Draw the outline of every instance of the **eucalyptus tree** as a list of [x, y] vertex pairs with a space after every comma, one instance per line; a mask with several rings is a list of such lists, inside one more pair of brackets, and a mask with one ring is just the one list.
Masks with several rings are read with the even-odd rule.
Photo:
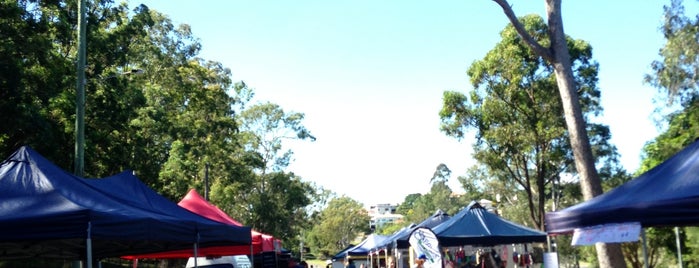
[[311, 133], [303, 124], [304, 114], [297, 112], [288, 112], [278, 105], [270, 102], [254, 104], [242, 110], [237, 117], [240, 125], [244, 144], [248, 150], [254, 151], [259, 153], [264, 166], [260, 171], [261, 174], [265, 174], [271, 171], [279, 171], [284, 169], [289, 165], [292, 155], [292, 151], [288, 149], [284, 150], [283, 142], [293, 140], [306, 140], [315, 141], [315, 137]]
[[[667, 116], [667, 128], [658, 136], [644, 145], [642, 153], [643, 157], [638, 174], [647, 171], [660, 164], [696, 140], [699, 129], [699, 124], [696, 123], [699, 118], [699, 106], [695, 103], [677, 111]], [[656, 263], [663, 259], [667, 259], [677, 255], [678, 250], [676, 240], [675, 231], [670, 227], [654, 227], [646, 229], [647, 240], [650, 248], [654, 249], [649, 254], [649, 258], [652, 263]], [[699, 228], [695, 227], [678, 227], [679, 236], [683, 258], [683, 262], [686, 267], [693, 267], [699, 265], [699, 249], [691, 238], [699, 236]], [[640, 248], [636, 245], [630, 245], [624, 244], [624, 250], [627, 259], [631, 258], [635, 259], [634, 263], [639, 263], [638, 260], [642, 260]]]
[[[641, 174], [657, 166], [694, 141], [699, 128], [695, 121], [699, 119], [699, 109], [695, 106], [691, 106], [668, 116], [668, 128], [658, 136], [644, 145], [642, 152], [643, 157], [637, 174]], [[647, 258], [650, 267], [664, 267], [677, 262], [672, 256], [677, 256], [678, 248], [676, 242], [680, 242], [683, 258], [683, 262], [686, 267], [693, 267], [699, 264], [699, 254], [697, 254], [698, 247], [692, 242], [691, 238], [699, 234], [699, 228], [693, 227], [678, 227], [679, 237], [677, 237], [672, 227], [650, 227], [644, 229], [648, 246]], [[643, 267], [644, 261], [643, 253], [639, 243], [624, 243], [622, 247], [625, 256], [632, 267]]]
[[[502, 40], [481, 60], [474, 62], [467, 71], [475, 90], [467, 96], [459, 92], [444, 92], [444, 107], [440, 112], [443, 133], [461, 139], [468, 130], [476, 130], [476, 142], [474, 146], [474, 158], [485, 167], [478, 176], [494, 178], [504, 183], [502, 195], [507, 197], [511, 194], [507, 189], [513, 186], [525, 195], [520, 200], [529, 213], [528, 222], [540, 230], [544, 230], [544, 217], [551, 186], [562, 174], [575, 172], [573, 155], [567, 134], [563, 105], [556, 93], [555, 69], [541, 57], [535, 55], [527, 45], [523, 43], [515, 28], [509, 24], [501, 33]], [[592, 48], [587, 42], [568, 38], [568, 49], [571, 53], [575, 77], [578, 86], [577, 97], [586, 116], [597, 116], [602, 110], [599, 102], [600, 92], [597, 86], [597, 64], [592, 58]], [[600, 124], [588, 124], [587, 130], [594, 143], [594, 152], [598, 159], [615, 160], [615, 148], [608, 143], [610, 136], [608, 127]], [[526, 31], [531, 32], [538, 43], [548, 39], [548, 27], [539, 16], [531, 15], [519, 19]]]
[[401, 225], [405, 226], [411, 223], [419, 223], [433, 215], [438, 210], [444, 211], [450, 215], [454, 215], [471, 200], [464, 200], [455, 194], [448, 184], [449, 177], [451, 176], [451, 171], [444, 163], [438, 164], [429, 180], [430, 184], [430, 190], [424, 194], [418, 193], [411, 194], [405, 197], [404, 201], [397, 207], [396, 212], [404, 216], [404, 219]]
[[236, 89], [238, 102], [235, 106], [237, 110], [234, 118], [240, 130], [237, 136], [241, 150], [254, 165], [250, 165], [253, 172], [249, 174], [250, 179], [244, 192], [239, 192], [236, 202], [248, 207], [243, 209], [246, 213], [240, 214], [241, 218], [249, 220], [249, 224], [262, 230], [283, 237], [288, 241], [298, 241], [312, 214], [306, 208], [318, 202], [324, 202], [316, 187], [309, 182], [304, 181], [298, 176], [285, 170], [292, 160], [293, 151], [284, 147], [284, 142], [294, 140], [307, 140], [314, 141], [315, 137], [311, 133], [303, 124], [304, 113], [286, 111], [280, 106], [271, 102], [255, 103], [250, 103], [254, 95], [254, 91], [241, 82]]
[[658, 98], [667, 100], [663, 105], [676, 105], [677, 110], [665, 117], [667, 128], [652, 142], [646, 145], [644, 149], [645, 157], [642, 168], [647, 169], [657, 164], [695, 140], [699, 135], [699, 124], [696, 123], [699, 116], [699, 12], [694, 19], [687, 16], [682, 0], [672, 0], [670, 5], [664, 7], [664, 22], [661, 29], [666, 41], [664, 45], [659, 51], [660, 60], [654, 60], [651, 64], [653, 72], [645, 76], [644, 80], [659, 90]]
[[367, 211], [364, 208], [361, 203], [346, 196], [342, 196], [330, 200], [327, 207], [320, 212], [319, 221], [312, 228], [307, 236], [309, 245], [326, 257], [330, 257], [334, 254], [347, 247], [354, 241], [370, 231], [369, 222], [370, 218]]
[[[645, 145], [643, 149], [643, 159], [641, 165], [641, 171], [646, 171], [659, 164], [683, 148], [696, 140], [699, 135], [699, 90], [699, 14], [687, 13], [682, 0], [671, 0], [669, 5], [664, 6], [664, 20], [660, 29], [666, 41], [659, 51], [660, 59], [651, 62], [652, 73], [646, 75], [644, 81], [660, 90], [657, 98], [665, 101], [660, 104], [674, 107], [674, 112], [667, 114], [664, 118], [666, 127], [660, 135]], [[699, 264], [699, 250], [691, 240], [699, 235], [698, 227], [683, 227], [681, 232], [683, 260], [685, 265], [690, 267]], [[666, 234], [673, 232], [664, 228], [653, 228], [648, 242], [657, 244], [676, 254], [678, 250], [673, 241], [674, 236]], [[662, 110], [662, 106], [657, 109]]]
[[697, 17], [692, 18], [687, 15], [682, 0], [671, 0], [670, 6], [664, 6], [664, 21], [661, 30], [666, 41], [665, 45], [658, 51], [661, 59], [653, 61], [651, 65], [653, 72], [645, 76], [645, 81], [654, 86], [666, 94], [669, 103], [678, 102], [683, 106], [691, 105], [696, 99], [699, 92], [699, 14], [693, 14]]
[[[580, 176], [580, 184], [585, 201], [603, 193], [601, 180], [595, 166], [595, 160], [590, 140], [587, 135], [586, 124], [578, 95], [579, 90], [576, 85], [570, 52], [568, 50], [567, 38], [564, 30], [561, 9], [561, 0], [545, 0], [546, 11], [548, 22], [548, 40], [537, 40], [532, 33], [528, 32], [519, 20], [507, 0], [492, 0], [499, 5], [526, 45], [530, 47], [533, 53], [543, 58], [554, 69], [559, 94], [564, 111], [569, 140], [573, 153], [576, 171]], [[625, 265], [620, 245], [597, 243], [598, 262], [601, 267], [624, 267]]]

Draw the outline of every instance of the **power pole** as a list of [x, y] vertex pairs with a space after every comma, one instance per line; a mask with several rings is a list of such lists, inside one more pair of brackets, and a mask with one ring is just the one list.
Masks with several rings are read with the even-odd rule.
[[[78, 42], [77, 69], [76, 110], [75, 144], [74, 175], [81, 177], [84, 175], [84, 146], [85, 142], [84, 133], [85, 99], [85, 88], [86, 80], [85, 76], [86, 54], [86, 0], [80, 0], [78, 3]], [[91, 248], [88, 247], [86, 264], [88, 268], [92, 268], [92, 255]], [[81, 261], [73, 261], [73, 267], [81, 267]], [[88, 246], [91, 242], [88, 236]]]
[[85, 102], [85, 88], [86, 80], [85, 76], [86, 54], [86, 0], [80, 0], [78, 4], [78, 43], [77, 76], [76, 105], [75, 147], [74, 172], [76, 176], [82, 177], [84, 174], [84, 156], [85, 136], [84, 132]]

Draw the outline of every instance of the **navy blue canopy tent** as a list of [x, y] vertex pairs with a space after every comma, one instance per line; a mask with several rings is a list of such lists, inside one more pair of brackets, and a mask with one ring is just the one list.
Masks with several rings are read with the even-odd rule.
[[433, 215], [406, 231], [399, 236], [395, 238], [394, 243], [394, 248], [399, 248], [404, 249], [410, 247], [409, 241], [410, 235], [412, 231], [418, 228], [423, 227], [428, 228], [432, 228], [450, 219], [451, 218], [449, 214], [445, 212], [440, 209], [438, 209]]
[[376, 248], [376, 246], [384, 241], [388, 236], [380, 235], [376, 234], [372, 234], [358, 244], [352, 247], [345, 249], [334, 255], [333, 259], [339, 259], [343, 258], [347, 256], [365, 256], [369, 254], [372, 250]]
[[411, 225], [404, 227], [390, 235], [380, 243], [377, 244], [372, 250], [388, 249], [392, 249], [394, 247], [394, 243], [398, 238], [406, 236], [409, 236], [411, 232], [415, 229], [417, 225], [413, 223]]
[[431, 229], [439, 240], [440, 246], [447, 247], [465, 245], [473, 245], [488, 246], [518, 243], [546, 242], [546, 233], [514, 223], [504, 219], [493, 213], [489, 212], [478, 203], [473, 200], [469, 205], [448, 220]]
[[639, 222], [643, 227], [658, 226], [676, 226], [697, 225], [699, 221], [699, 140], [691, 144], [662, 163], [632, 180], [616, 188], [589, 200], [556, 212], [547, 213], [545, 219], [547, 232], [551, 234], [570, 233], [575, 229], [606, 224], [618, 223]]
[[347, 256], [348, 256], [347, 252], [351, 249], [355, 247], [355, 245], [351, 244], [350, 245], [346, 247], [334, 255], [332, 258], [333, 261], [345, 258]]
[[151, 190], [128, 171], [105, 179], [82, 179], [64, 171], [28, 147], [22, 147], [0, 164], [0, 259], [42, 258], [81, 259], [101, 258], [191, 248], [197, 246], [232, 245], [250, 245], [251, 237], [249, 227], [235, 227], [210, 220], [182, 208]]

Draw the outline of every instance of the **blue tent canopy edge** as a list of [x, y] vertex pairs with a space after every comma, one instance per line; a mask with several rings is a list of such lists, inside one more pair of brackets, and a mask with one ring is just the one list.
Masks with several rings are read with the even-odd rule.
[[72, 259], [84, 259], [87, 251], [86, 239], [91, 238], [92, 257], [101, 258], [169, 250], [193, 248], [195, 242], [201, 245], [238, 245], [251, 244], [250, 227], [236, 228], [204, 218], [179, 207], [143, 184], [130, 172], [123, 172], [105, 179], [86, 179], [75, 176], [59, 168], [29, 147], [23, 146], [0, 164], [0, 259], [45, 258]]
[[547, 213], [545, 219], [547, 232], [551, 234], [571, 233], [574, 229], [600, 225], [618, 223], [639, 222], [643, 227], [660, 226], [679, 226], [696, 225], [699, 221], [699, 141], [695, 141], [660, 164], [628, 182], [603, 194], [586, 201], [559, 211]]

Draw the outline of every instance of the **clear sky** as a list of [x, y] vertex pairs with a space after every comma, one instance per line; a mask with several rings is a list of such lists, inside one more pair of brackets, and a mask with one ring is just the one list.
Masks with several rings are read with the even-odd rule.
[[[456, 178], [474, 164], [471, 155], [471, 137], [458, 141], [439, 132], [439, 116], [443, 90], [469, 91], [471, 87], [466, 71], [471, 63], [482, 58], [500, 40], [499, 33], [508, 22], [500, 7], [491, 0], [449, 0], [439, 1], [381, 0], [325, 1], [315, 0], [286, 1], [172, 0], [128, 0], [131, 7], [141, 3], [169, 16], [176, 24], [189, 24], [203, 46], [201, 57], [222, 63], [231, 70], [235, 81], [244, 80], [256, 93], [256, 100], [277, 103], [286, 110], [305, 113], [305, 125], [317, 137], [317, 141], [287, 144], [296, 154], [289, 170], [334, 192], [351, 197], [367, 205], [379, 203], [399, 203], [408, 194], [429, 192], [429, 180], [438, 164], [445, 163], [453, 172], [450, 184], [455, 191], [461, 191]], [[563, 17], [566, 34], [592, 43], [595, 58], [600, 64], [599, 83], [605, 112], [601, 120], [612, 128], [613, 143], [620, 149], [622, 163], [629, 172], [638, 169], [642, 145], [659, 133], [651, 119], [655, 89], [641, 83], [664, 40], [658, 29], [662, 21], [662, 6], [671, 1], [563, 1]], [[510, 0], [517, 16], [534, 13], [545, 15], [544, 0]]]

